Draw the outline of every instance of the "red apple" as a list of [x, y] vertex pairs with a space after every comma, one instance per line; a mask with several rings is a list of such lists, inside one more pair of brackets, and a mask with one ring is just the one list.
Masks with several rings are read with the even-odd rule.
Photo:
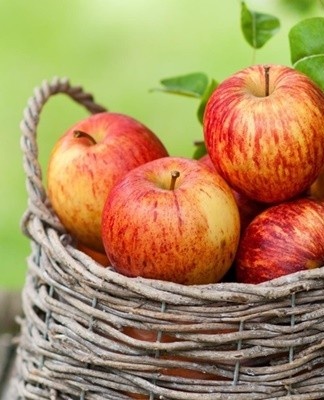
[[156, 135], [145, 126], [131, 117], [119, 113], [104, 112], [89, 117], [72, 126], [57, 142], [51, 154], [48, 167], [48, 196], [56, 213], [64, 226], [77, 241], [92, 249], [100, 252], [104, 251], [101, 235], [101, 217], [103, 206], [107, 196], [114, 184], [118, 181], [130, 170], [151, 160], [168, 155], [167, 151]]
[[311, 198], [316, 199], [320, 201], [324, 201], [324, 166], [323, 166], [318, 177], [317, 178], [312, 184], [309, 189], [308, 194]]
[[242, 234], [254, 218], [268, 207], [268, 204], [258, 202], [249, 198], [245, 194], [237, 192], [233, 188], [233, 193], [239, 209], [241, 225], [241, 234]]
[[[176, 367], [159, 369], [158, 372], [161, 376], [174, 376], [179, 378], [207, 380], [230, 380], [213, 373], [189, 369], [189, 368], [180, 367], [178, 364]], [[180, 340], [169, 334], [163, 332], [160, 336], [156, 331], [133, 328], [134, 327], [124, 327], [122, 332], [126, 335], [137, 340], [148, 342], [157, 342], [166, 343], [179, 342]], [[170, 360], [181, 362], [181, 361], [205, 363], [210, 363], [210, 360], [206, 359], [199, 359], [199, 360], [188, 357], [168, 354], [159, 355], [159, 359]], [[224, 329], [222, 330], [199, 331], [199, 334], [212, 334], [217, 335], [232, 332], [235, 330]], [[127, 395], [134, 399], [143, 400], [149, 400], [150, 396], [148, 395], [126, 392]]]
[[109, 266], [109, 261], [107, 256], [105, 253], [96, 251], [92, 249], [87, 247], [81, 243], [80, 242], [77, 246], [77, 249], [81, 251], [90, 257], [98, 263], [105, 267]]
[[[254, 218], [254, 217], [267, 208], [267, 206], [265, 203], [261, 203], [251, 199], [242, 193], [237, 192], [236, 190], [232, 189], [236, 202], [238, 206], [240, 216], [241, 230], [241, 235], [245, 229]], [[208, 167], [216, 173], [218, 173], [209, 155], [207, 154], [198, 160], [198, 161], [202, 163]]]
[[236, 274], [238, 282], [249, 283], [258, 283], [299, 271], [324, 266], [324, 204], [311, 199], [304, 198], [283, 203], [269, 208], [257, 216], [247, 228], [241, 239], [236, 258]]
[[252, 199], [268, 203], [277, 203], [293, 198], [304, 192], [317, 177], [324, 162], [324, 93], [305, 75], [289, 67], [278, 65], [254, 65], [238, 72], [223, 81], [214, 91], [207, 103], [203, 122], [206, 147], [217, 170], [234, 189]]
[[238, 209], [231, 190], [223, 179], [195, 160], [175, 157], [167, 157], [147, 163], [131, 171], [113, 188], [108, 197], [103, 210], [102, 235], [106, 253], [113, 267], [119, 272], [128, 276], [136, 276], [171, 281], [184, 284], [200, 284], [216, 282], [222, 278], [233, 262], [239, 239], [240, 226]]
[[205, 155], [201, 157], [198, 161], [209, 168], [214, 172], [218, 173], [213, 162], [212, 161], [209, 155], [210, 154], [205, 154]]

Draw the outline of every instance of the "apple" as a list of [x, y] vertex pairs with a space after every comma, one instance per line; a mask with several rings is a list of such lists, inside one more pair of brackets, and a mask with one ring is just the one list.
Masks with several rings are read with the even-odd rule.
[[77, 249], [81, 251], [90, 257], [99, 264], [105, 267], [109, 266], [109, 262], [108, 258], [104, 252], [102, 252], [96, 251], [88, 247], [87, 247], [81, 243], [78, 243], [77, 245]]
[[324, 201], [324, 166], [323, 166], [318, 177], [317, 178], [312, 184], [309, 189], [308, 194], [311, 198], [316, 199], [320, 201]]
[[104, 252], [101, 235], [101, 217], [103, 206], [107, 196], [114, 184], [118, 181], [130, 170], [140, 165], [157, 158], [167, 156], [168, 152], [157, 136], [145, 126], [131, 117], [120, 113], [102, 112], [88, 117], [80, 121], [70, 128], [57, 142], [53, 149], [49, 160], [47, 176], [48, 195], [54, 210], [67, 231], [79, 242], [93, 250], [100, 252]]
[[201, 284], [217, 282], [223, 277], [233, 262], [239, 239], [240, 229], [239, 212], [233, 195], [228, 185], [219, 175], [215, 174], [195, 160], [178, 157], [166, 157], [149, 162], [131, 171], [111, 190], [103, 209], [102, 230], [103, 243], [111, 264], [118, 272], [131, 277], [141, 276], [142, 277], [170, 281], [183, 284]]
[[[254, 217], [267, 208], [267, 204], [258, 202], [249, 198], [245, 195], [236, 191], [236, 190], [232, 189], [236, 202], [238, 206], [240, 216], [241, 234], [242, 234], [251, 221], [255, 218]], [[209, 155], [207, 154], [197, 160], [202, 163], [208, 167], [216, 173], [218, 173]]]
[[213, 162], [212, 161], [209, 155], [210, 154], [205, 154], [205, 155], [198, 159], [198, 161], [209, 168], [214, 172], [218, 173]]
[[281, 65], [253, 65], [238, 72], [223, 81], [214, 91], [207, 102], [203, 123], [205, 144], [208, 152], [217, 170], [232, 188], [252, 199], [270, 204], [282, 202], [296, 197], [305, 191], [317, 177], [324, 162], [324, 94], [318, 86], [305, 75], [289, 67]]
[[[173, 376], [178, 378], [208, 380], [223, 381], [225, 380], [230, 380], [215, 373], [186, 368], [178, 364], [177, 366], [162, 368], [157, 371], [161, 377], [166, 376]], [[136, 340], [147, 342], [154, 342], [167, 343], [178, 342], [181, 341], [170, 334], [163, 332], [158, 333], [157, 331], [141, 329], [127, 326], [122, 329], [124, 334]], [[205, 364], [210, 364], [210, 360], [201, 358], [201, 359], [187, 357], [183, 356], [167, 354], [161, 354], [158, 359], [177, 361], [195, 362], [195, 363], [199, 362], [202, 366]], [[217, 330], [199, 331], [199, 334], [213, 334], [217, 335], [232, 332], [235, 330], [224, 329], [222, 330]], [[125, 394], [134, 399], [143, 400], [150, 399], [149, 395], [126, 392]]]
[[312, 199], [301, 198], [270, 207], [257, 216], [246, 229], [241, 239], [237, 253], [235, 263], [237, 281], [244, 283], [259, 283], [292, 273], [299, 271], [320, 267], [324, 265], [324, 204]]

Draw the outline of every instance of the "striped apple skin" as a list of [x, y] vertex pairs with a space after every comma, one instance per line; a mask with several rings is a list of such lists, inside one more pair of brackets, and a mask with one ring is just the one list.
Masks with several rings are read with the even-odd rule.
[[[168, 156], [167, 150], [158, 137], [147, 127], [130, 116], [118, 113], [104, 112], [89, 116], [77, 122], [60, 137], [53, 148], [49, 159], [47, 171], [47, 182], [48, 196], [55, 212], [65, 228], [77, 242], [90, 249], [102, 253], [104, 249], [101, 236], [101, 214], [106, 199], [112, 187], [129, 171], [145, 163], [160, 157]], [[85, 132], [92, 137], [93, 142], [86, 137], [75, 137], [75, 131]]]
[[[132, 277], [140, 276], [146, 278], [163, 280], [187, 285], [214, 283], [220, 281], [230, 268], [235, 257], [240, 235], [240, 221], [239, 212], [232, 191], [220, 175], [212, 172], [197, 161], [178, 157], [164, 157], [147, 163], [131, 171], [113, 187], [105, 203], [102, 216], [102, 235], [106, 253], [112, 266], [120, 273]], [[177, 171], [181, 174], [177, 180], [175, 189], [170, 189], [170, 171]]]
[[209, 154], [217, 170], [234, 189], [255, 200], [268, 203], [275, 203], [288, 200], [305, 191], [317, 177], [324, 162], [324, 94], [307, 76], [289, 67], [278, 65], [269, 65], [269, 95], [265, 97], [266, 82], [264, 65], [254, 65], [238, 72], [223, 81], [213, 93], [207, 103], [203, 122], [205, 142]]
[[243, 283], [251, 283], [256, 284], [299, 271], [324, 266], [324, 204], [312, 199], [304, 198], [287, 202], [269, 208], [256, 217], [244, 232], [236, 255], [235, 266], [237, 281]]

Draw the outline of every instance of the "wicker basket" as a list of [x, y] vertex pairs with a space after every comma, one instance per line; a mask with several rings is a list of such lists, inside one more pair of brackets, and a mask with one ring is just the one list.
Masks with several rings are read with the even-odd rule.
[[[79, 87], [72, 87], [67, 80], [57, 78], [35, 89], [34, 96], [29, 100], [21, 126], [22, 132], [21, 146], [24, 154], [24, 168], [27, 176], [28, 208], [22, 223], [24, 233], [30, 238], [32, 248], [23, 295], [24, 318], [21, 322], [21, 336], [18, 351], [18, 374], [17, 397], [25, 399], [72, 399], [85, 400], [104, 399], [119, 400], [132, 398], [201, 400], [280, 399], [324, 399], [324, 268], [294, 274], [259, 285], [225, 283], [197, 286], [187, 286], [154, 280], [124, 277], [110, 268], [103, 268], [83, 253], [77, 250], [49, 206], [37, 157], [36, 129], [42, 107], [52, 95], [62, 93], [84, 106], [92, 113], [101, 112], [104, 108], [94, 103], [93, 98]], [[143, 394], [137, 397], [131, 393]]]

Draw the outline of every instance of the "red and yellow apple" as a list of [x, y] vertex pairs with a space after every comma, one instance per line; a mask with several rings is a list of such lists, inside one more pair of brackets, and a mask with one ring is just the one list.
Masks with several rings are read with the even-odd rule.
[[106, 112], [93, 115], [75, 124], [59, 139], [52, 151], [49, 162], [47, 175], [48, 195], [54, 210], [69, 233], [79, 242], [93, 250], [104, 252], [101, 236], [101, 217], [103, 206], [107, 196], [114, 184], [122, 178], [127, 172], [140, 165], [160, 157], [164, 157], [168, 155], [167, 151], [156, 135], [145, 126], [131, 117], [119, 113]]
[[253, 65], [238, 72], [223, 81], [213, 92], [206, 105], [203, 124], [206, 148], [217, 170], [232, 188], [252, 199], [268, 203], [279, 203], [295, 197], [304, 192], [317, 177], [324, 162], [324, 93], [310, 78], [294, 69], [280, 65]]
[[237, 253], [235, 263], [237, 281], [243, 283], [259, 283], [292, 273], [304, 270], [320, 267], [324, 265], [324, 204], [311, 199], [302, 198], [270, 207], [257, 216], [246, 229], [241, 239]]
[[122, 274], [133, 277], [138, 276], [175, 282], [185, 284], [200, 284], [216, 282], [222, 278], [232, 264], [238, 244], [240, 232], [239, 212], [232, 191], [223, 179], [195, 160], [177, 157], [165, 157], [145, 164], [129, 172], [111, 191], [104, 206], [102, 224], [102, 236], [106, 253], [113, 267]]

